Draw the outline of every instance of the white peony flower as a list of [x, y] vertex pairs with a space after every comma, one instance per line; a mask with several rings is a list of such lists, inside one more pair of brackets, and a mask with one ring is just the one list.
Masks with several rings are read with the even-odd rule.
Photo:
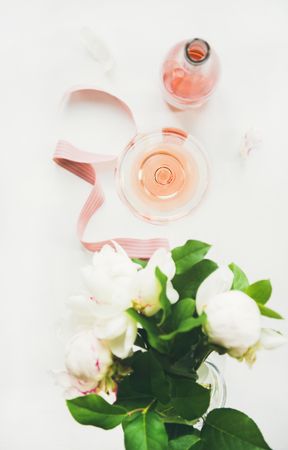
[[107, 345], [111, 350], [114, 355], [120, 358], [126, 358], [130, 354], [137, 335], [137, 323], [124, 311], [119, 313], [117, 309], [114, 316], [106, 317], [99, 316], [99, 309], [94, 297], [87, 295], [71, 297], [67, 304], [69, 312], [66, 318], [66, 333], [71, 336], [76, 333], [91, 330], [98, 339], [104, 340]]
[[160, 249], [156, 250], [148, 262], [146, 267], [137, 272], [134, 278], [134, 304], [137, 309], [141, 310], [142, 313], [147, 316], [151, 316], [157, 313], [161, 309], [160, 301], [161, 285], [155, 274], [156, 266], [160, 269], [162, 273], [166, 275], [168, 279], [167, 281], [166, 296], [173, 305], [179, 299], [179, 295], [175, 289], [174, 289], [171, 281], [175, 275], [176, 269], [171, 253], [162, 247]]
[[93, 255], [93, 263], [83, 269], [83, 274], [86, 286], [91, 294], [86, 294], [70, 298], [68, 304], [69, 312], [65, 328], [70, 336], [79, 332], [92, 330], [95, 336], [104, 341], [116, 357], [122, 358], [126, 358], [130, 353], [136, 338], [137, 330], [137, 323], [124, 311], [132, 305], [134, 277], [140, 266], [132, 262], [123, 249], [116, 243], [114, 243], [116, 250], [106, 244], [101, 250]]
[[206, 278], [199, 288], [196, 297], [196, 306], [198, 314], [204, 312], [207, 316], [207, 320], [204, 326], [204, 331], [208, 335], [210, 342], [223, 347], [227, 349], [229, 354], [234, 357], [240, 358], [247, 352], [249, 348], [257, 343], [260, 337], [261, 325], [261, 315], [257, 305], [254, 300], [244, 293], [240, 291], [230, 290], [233, 283], [233, 272], [227, 267], [221, 267]]
[[90, 393], [98, 392], [99, 387], [104, 381], [112, 364], [112, 356], [109, 348], [97, 339], [92, 331], [77, 334], [69, 343], [67, 347], [65, 362], [66, 372], [59, 372], [56, 377], [58, 382], [65, 390], [65, 394], [67, 398], [71, 398]]
[[93, 257], [93, 263], [83, 269], [84, 281], [95, 302], [95, 309], [97, 309], [97, 316], [105, 318], [115, 317], [116, 314], [122, 312], [131, 306], [133, 291], [132, 292], [133, 278], [139, 268], [137, 264], [133, 263], [123, 249], [117, 243], [113, 243], [116, 249], [115, 251], [110, 245], [105, 245], [100, 251], [95, 253]]

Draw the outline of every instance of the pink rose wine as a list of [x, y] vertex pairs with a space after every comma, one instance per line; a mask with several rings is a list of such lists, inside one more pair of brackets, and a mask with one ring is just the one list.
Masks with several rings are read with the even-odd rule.
[[135, 214], [149, 221], [160, 223], [179, 218], [189, 213], [200, 201], [206, 189], [208, 178], [208, 169], [206, 160], [197, 141], [183, 131], [169, 128], [158, 132], [137, 136], [128, 146], [120, 157], [117, 169], [117, 177], [120, 196]]
[[170, 50], [163, 64], [161, 72], [161, 80], [165, 99], [170, 105], [180, 109], [184, 109], [202, 105], [210, 96], [214, 90], [219, 77], [219, 73], [220, 69], [218, 57], [214, 51], [206, 41], [197, 38], [187, 42], [184, 41], [177, 44]]

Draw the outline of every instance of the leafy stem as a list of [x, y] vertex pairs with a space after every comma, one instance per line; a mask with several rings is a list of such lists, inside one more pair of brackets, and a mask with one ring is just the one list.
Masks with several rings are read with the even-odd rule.
[[193, 420], [191, 421], [179, 418], [173, 417], [175, 418], [171, 418], [163, 416], [160, 414], [159, 414], [162, 419], [164, 423], [171, 424], [175, 424], [191, 426], [195, 425], [196, 422], [197, 424], [198, 418], [197, 420]]
[[130, 416], [135, 413], [140, 412], [144, 413], [142, 414], [147, 414], [147, 413], [152, 406], [156, 401], [156, 399], [154, 399], [144, 408], [137, 408], [128, 412], [127, 415]]

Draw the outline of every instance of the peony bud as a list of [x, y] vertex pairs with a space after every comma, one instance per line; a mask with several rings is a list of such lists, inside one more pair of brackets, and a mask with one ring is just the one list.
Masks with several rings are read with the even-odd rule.
[[205, 312], [207, 316], [207, 320], [204, 326], [204, 331], [208, 335], [210, 342], [223, 347], [227, 349], [230, 355], [237, 358], [241, 358], [248, 350], [252, 346], [256, 344], [260, 337], [261, 323], [261, 316], [257, 305], [254, 300], [243, 292], [234, 290], [230, 291], [233, 281], [233, 274], [228, 267], [221, 267], [206, 278], [199, 288], [196, 297], [196, 305], [198, 314]]
[[207, 317], [207, 321], [204, 327], [205, 332], [209, 337], [210, 341], [227, 349], [231, 356], [240, 357], [247, 351], [249, 347], [253, 345], [259, 340], [261, 327], [260, 314], [258, 307], [254, 300], [242, 292], [238, 291], [230, 291], [225, 293], [219, 294], [210, 301], [205, 311]]

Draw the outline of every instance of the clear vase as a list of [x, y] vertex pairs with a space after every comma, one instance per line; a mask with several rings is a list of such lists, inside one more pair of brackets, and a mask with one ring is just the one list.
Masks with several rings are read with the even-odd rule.
[[[225, 406], [227, 397], [227, 390], [225, 381], [223, 376], [218, 368], [215, 364], [210, 361], [206, 360], [200, 367], [198, 370], [198, 383], [205, 387], [211, 389], [210, 405], [204, 416], [204, 419], [212, 409], [221, 408]], [[200, 419], [194, 426], [199, 429], [201, 429], [203, 424], [203, 419]]]
[[163, 63], [161, 71], [161, 81], [163, 89], [164, 98], [168, 104], [178, 109], [186, 109], [200, 106], [210, 97], [214, 90], [219, 78], [220, 68], [219, 59], [213, 48], [203, 39], [196, 38], [189, 41], [183, 41], [176, 44], [169, 52]]

